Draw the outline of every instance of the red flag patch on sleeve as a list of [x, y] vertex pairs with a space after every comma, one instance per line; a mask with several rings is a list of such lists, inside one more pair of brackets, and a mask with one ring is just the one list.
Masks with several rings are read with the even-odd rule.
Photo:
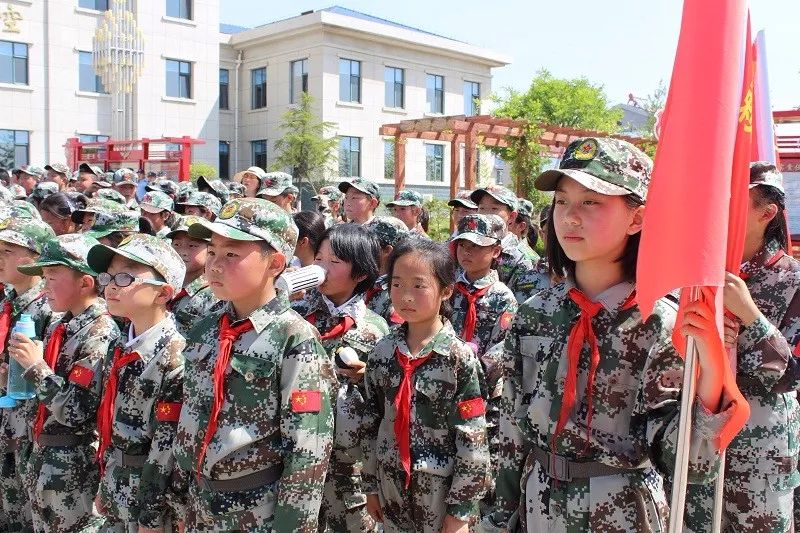
[[156, 410], [156, 420], [159, 422], [178, 422], [182, 406], [182, 402], [170, 402], [162, 401], [157, 403]]
[[291, 399], [291, 408], [293, 413], [304, 413], [319, 412], [321, 408], [321, 392], [318, 390], [297, 390], [292, 392]]
[[800, 342], [798, 342], [798, 343], [795, 347], [794, 352], [793, 350], [793, 355], [800, 357]]
[[84, 388], [89, 388], [93, 380], [94, 372], [93, 370], [78, 365], [74, 365], [71, 370], [68, 376], [68, 380]]
[[514, 317], [514, 313], [506, 311], [500, 317], [499, 323], [502, 330], [508, 330], [512, 323]]
[[486, 411], [486, 404], [483, 398], [477, 397], [472, 399], [463, 401], [458, 403], [458, 407], [459, 413], [462, 419], [465, 420], [479, 416], [484, 415]]

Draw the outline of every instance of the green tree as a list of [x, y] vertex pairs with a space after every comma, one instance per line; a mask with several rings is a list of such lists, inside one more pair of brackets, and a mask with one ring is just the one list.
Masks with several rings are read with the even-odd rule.
[[218, 175], [216, 167], [204, 161], [196, 161], [191, 163], [190, 168], [190, 178], [192, 182], [196, 182], [199, 177], [202, 176], [209, 179], [214, 179]]
[[335, 136], [325, 136], [336, 127], [335, 123], [320, 120], [314, 113], [312, 109], [314, 99], [309, 93], [302, 93], [299, 105], [290, 107], [284, 114], [280, 126], [283, 133], [274, 144], [277, 155], [273, 166], [273, 170], [289, 170], [297, 182], [308, 181], [312, 186], [316, 190], [325, 183], [326, 175], [333, 172], [333, 164], [336, 158], [337, 140]]
[[543, 132], [542, 125], [589, 129], [610, 133], [617, 133], [622, 113], [620, 109], [611, 109], [607, 96], [602, 86], [593, 84], [587, 78], [564, 79], [556, 78], [546, 70], [541, 70], [536, 75], [527, 91], [522, 92], [507, 88], [505, 95], [491, 97], [496, 105], [493, 116], [528, 120], [521, 137], [509, 140], [509, 147], [491, 149], [510, 164], [512, 175], [520, 184], [523, 195], [532, 201], [537, 208], [549, 202], [549, 197], [535, 190], [532, 182], [547, 161], [546, 152], [539, 140]]

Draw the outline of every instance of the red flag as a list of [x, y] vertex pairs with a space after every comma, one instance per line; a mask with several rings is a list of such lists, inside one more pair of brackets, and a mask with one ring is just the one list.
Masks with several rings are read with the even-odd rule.
[[[677, 288], [704, 287], [703, 296], [717, 313], [718, 330], [721, 331], [721, 295], [707, 288], [722, 287], [729, 248], [729, 229], [743, 228], [745, 213], [735, 208], [732, 220], [731, 213], [732, 172], [735, 162], [739, 173], [742, 157], [749, 176], [750, 141], [736, 137], [741, 133], [751, 134], [739, 120], [743, 98], [745, 50], [751, 44], [745, 33], [747, 10], [747, 0], [685, 0], [679, 41], [648, 198], [637, 267], [637, 299], [644, 316], [649, 316], [657, 299]], [[719, 446], [723, 449], [744, 425], [749, 415], [749, 407], [739, 391], [720, 341], [717, 356], [723, 374], [722, 387], [731, 404], [732, 416], [723, 431]], [[745, 142], [747, 151], [742, 153]]]

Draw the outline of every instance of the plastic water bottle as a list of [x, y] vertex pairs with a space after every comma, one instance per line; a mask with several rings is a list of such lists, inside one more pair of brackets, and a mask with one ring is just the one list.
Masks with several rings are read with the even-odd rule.
[[[9, 357], [8, 390], [7, 395], [16, 400], [25, 400], [33, 398], [35, 395], [34, 384], [23, 377], [24, 369], [13, 357]], [[32, 340], [36, 338], [35, 324], [30, 315], [26, 314], [22, 314], [14, 326], [12, 333], [21, 333]]]
[[278, 277], [275, 283], [276, 288], [291, 294], [316, 287], [320, 285], [325, 281], [326, 271], [318, 265], [309, 265], [293, 271], [284, 273]]

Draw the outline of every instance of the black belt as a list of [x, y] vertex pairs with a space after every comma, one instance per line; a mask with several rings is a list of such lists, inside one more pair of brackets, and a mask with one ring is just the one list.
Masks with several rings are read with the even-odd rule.
[[94, 434], [75, 435], [73, 434], [40, 434], [38, 438], [34, 442], [43, 447], [73, 447], [86, 444], [91, 444], [96, 438]]
[[119, 448], [113, 448], [111, 453], [119, 465], [125, 468], [142, 468], [147, 460], [147, 455], [133, 455], [122, 452]]
[[633, 472], [642, 469], [629, 469], [611, 466], [595, 461], [578, 462], [563, 456], [546, 451], [535, 445], [530, 453], [541, 466], [549, 477], [563, 482], [570, 481], [574, 479], [588, 479], [588, 478], [622, 474]]
[[221, 480], [214, 480], [201, 476], [198, 482], [199, 486], [204, 490], [219, 492], [237, 492], [250, 490], [267, 485], [271, 484], [278, 480], [283, 472], [283, 465], [279, 464], [266, 469], [236, 478]]

